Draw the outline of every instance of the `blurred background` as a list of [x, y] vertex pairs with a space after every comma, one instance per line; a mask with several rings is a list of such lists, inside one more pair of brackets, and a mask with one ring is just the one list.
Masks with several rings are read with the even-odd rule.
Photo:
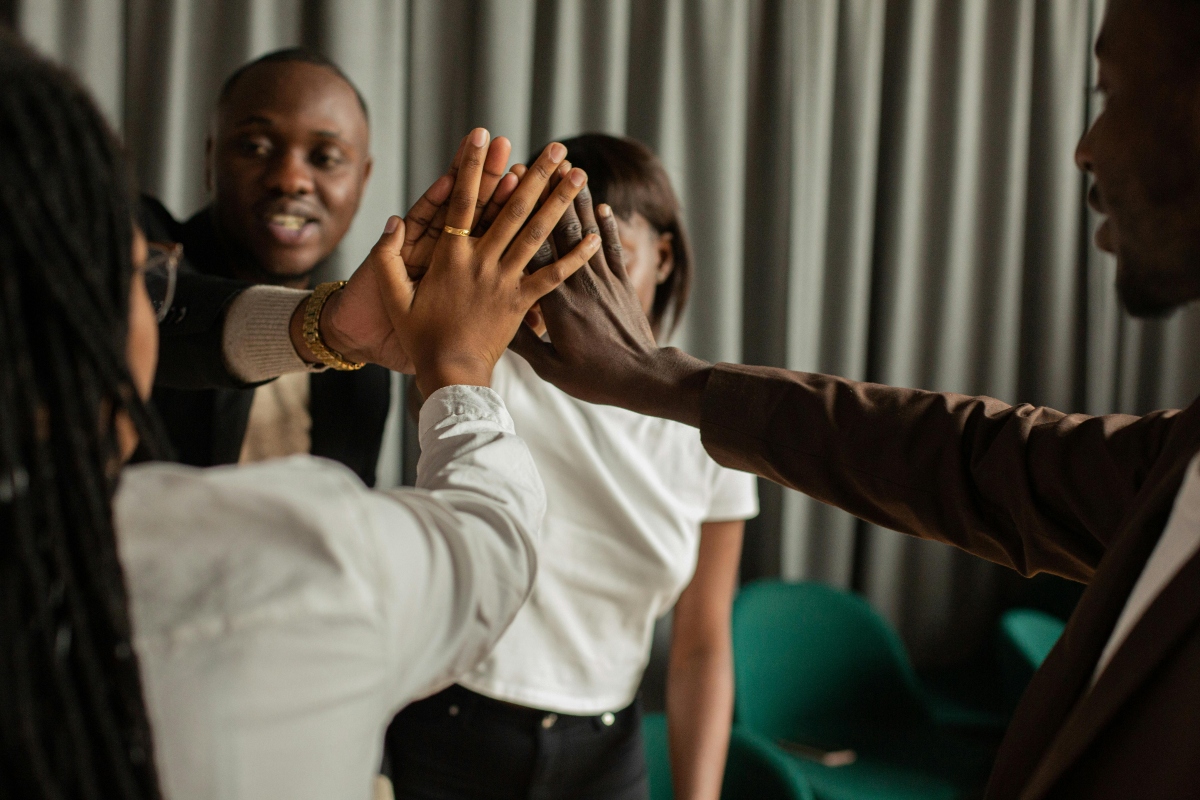
[[[1135, 412], [1187, 404], [1200, 389], [1200, 317], [1190, 309], [1168, 320], [1139, 323], [1120, 315], [1113, 288], [1113, 262], [1093, 249], [1085, 181], [1072, 162], [1074, 146], [1094, 112], [1090, 47], [1103, 6], [1098, 0], [191, 0], [0, 0], [0, 18], [81, 75], [127, 144], [142, 185], [182, 219], [204, 205], [203, 144], [218, 86], [238, 64], [278, 47], [304, 43], [334, 58], [355, 81], [369, 104], [375, 170], [356, 224], [327, 268], [330, 275], [347, 275], [366, 253], [390, 213], [401, 213], [446, 166], [460, 137], [475, 124], [512, 139], [519, 158], [553, 138], [591, 130], [629, 135], [648, 143], [663, 159], [683, 202], [698, 259], [697, 284], [676, 343], [706, 359], [766, 364], [919, 388], [974, 393], [1088, 413]], [[870, 526], [765, 482], [762, 515], [749, 528], [742, 576], [818, 580], [861, 592], [900, 632], [918, 666], [927, 672], [968, 663], [987, 647], [1000, 611], [1017, 603], [1068, 614], [1076, 591], [1063, 581], [1024, 579], [951, 550]], [[381, 484], [399, 484], [406, 473], [405, 429], [397, 400], [380, 468]]]

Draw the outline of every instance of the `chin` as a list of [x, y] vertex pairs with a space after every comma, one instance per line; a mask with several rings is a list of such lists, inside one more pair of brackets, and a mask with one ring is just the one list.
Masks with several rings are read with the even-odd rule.
[[1177, 308], [1176, 304], [1165, 303], [1158, 299], [1132, 290], [1127, 290], [1118, 285], [1118, 294], [1122, 304], [1128, 314], [1136, 318], [1143, 319], [1149, 319], [1164, 318]]
[[1119, 255], [1116, 282], [1118, 296], [1125, 310], [1133, 317], [1145, 319], [1161, 318], [1167, 316], [1178, 307], [1194, 298], [1171, 291], [1171, 281], [1166, 277], [1132, 266], [1133, 262], [1127, 256]]
[[272, 252], [264, 253], [259, 262], [264, 273], [279, 282], [288, 282], [302, 279], [311, 275], [321, 263], [321, 258], [308, 254], [302, 257], [293, 251], [282, 253]]

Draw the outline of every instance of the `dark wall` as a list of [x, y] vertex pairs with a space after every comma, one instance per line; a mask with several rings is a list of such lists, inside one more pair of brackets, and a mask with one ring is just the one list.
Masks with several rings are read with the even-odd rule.
[[15, 26], [16, 14], [16, 0], [0, 0], [0, 24], [11, 26]]

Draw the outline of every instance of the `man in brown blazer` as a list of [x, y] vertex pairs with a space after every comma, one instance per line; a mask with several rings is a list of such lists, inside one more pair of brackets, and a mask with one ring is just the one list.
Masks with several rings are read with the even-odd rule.
[[[898, 531], [949, 543], [1028, 575], [1048, 571], [1089, 584], [1064, 634], [1026, 692], [997, 758], [987, 793], [990, 798], [1200, 798], [1200, 469], [1193, 461], [1200, 449], [1200, 405], [1138, 417], [1074, 415], [983, 398], [900, 389], [769, 368], [706, 364], [676, 350], [657, 348], [624, 275], [610, 209], [579, 207], [584, 231], [597, 226], [606, 237], [605, 251], [541, 306], [553, 345], [523, 331], [514, 345], [543, 377], [584, 400], [619, 406], [696, 425], [711, 456], [726, 466], [749, 470]], [[1200, 297], [1200, 0], [1111, 0], [1096, 46], [1106, 108], [1078, 145], [1077, 164], [1095, 178], [1088, 201], [1107, 218], [1097, 233], [1098, 244], [1118, 257], [1118, 289], [1130, 313], [1157, 314]], [[572, 243], [566, 229], [556, 234], [559, 249]]]

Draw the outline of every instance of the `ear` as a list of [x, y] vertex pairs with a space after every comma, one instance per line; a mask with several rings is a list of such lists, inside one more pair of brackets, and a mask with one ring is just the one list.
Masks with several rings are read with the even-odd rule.
[[364, 191], [372, 173], [373, 167], [373, 158], [368, 155], [364, 162], [362, 184]]
[[669, 232], [661, 233], [656, 242], [656, 248], [659, 258], [659, 263], [656, 272], [656, 284], [661, 284], [666, 281], [673, 271], [675, 266], [674, 261], [673, 234]]
[[215, 158], [214, 154], [215, 146], [214, 139], [211, 131], [205, 140], [205, 187], [207, 192], [211, 195], [214, 190], [214, 180]]

